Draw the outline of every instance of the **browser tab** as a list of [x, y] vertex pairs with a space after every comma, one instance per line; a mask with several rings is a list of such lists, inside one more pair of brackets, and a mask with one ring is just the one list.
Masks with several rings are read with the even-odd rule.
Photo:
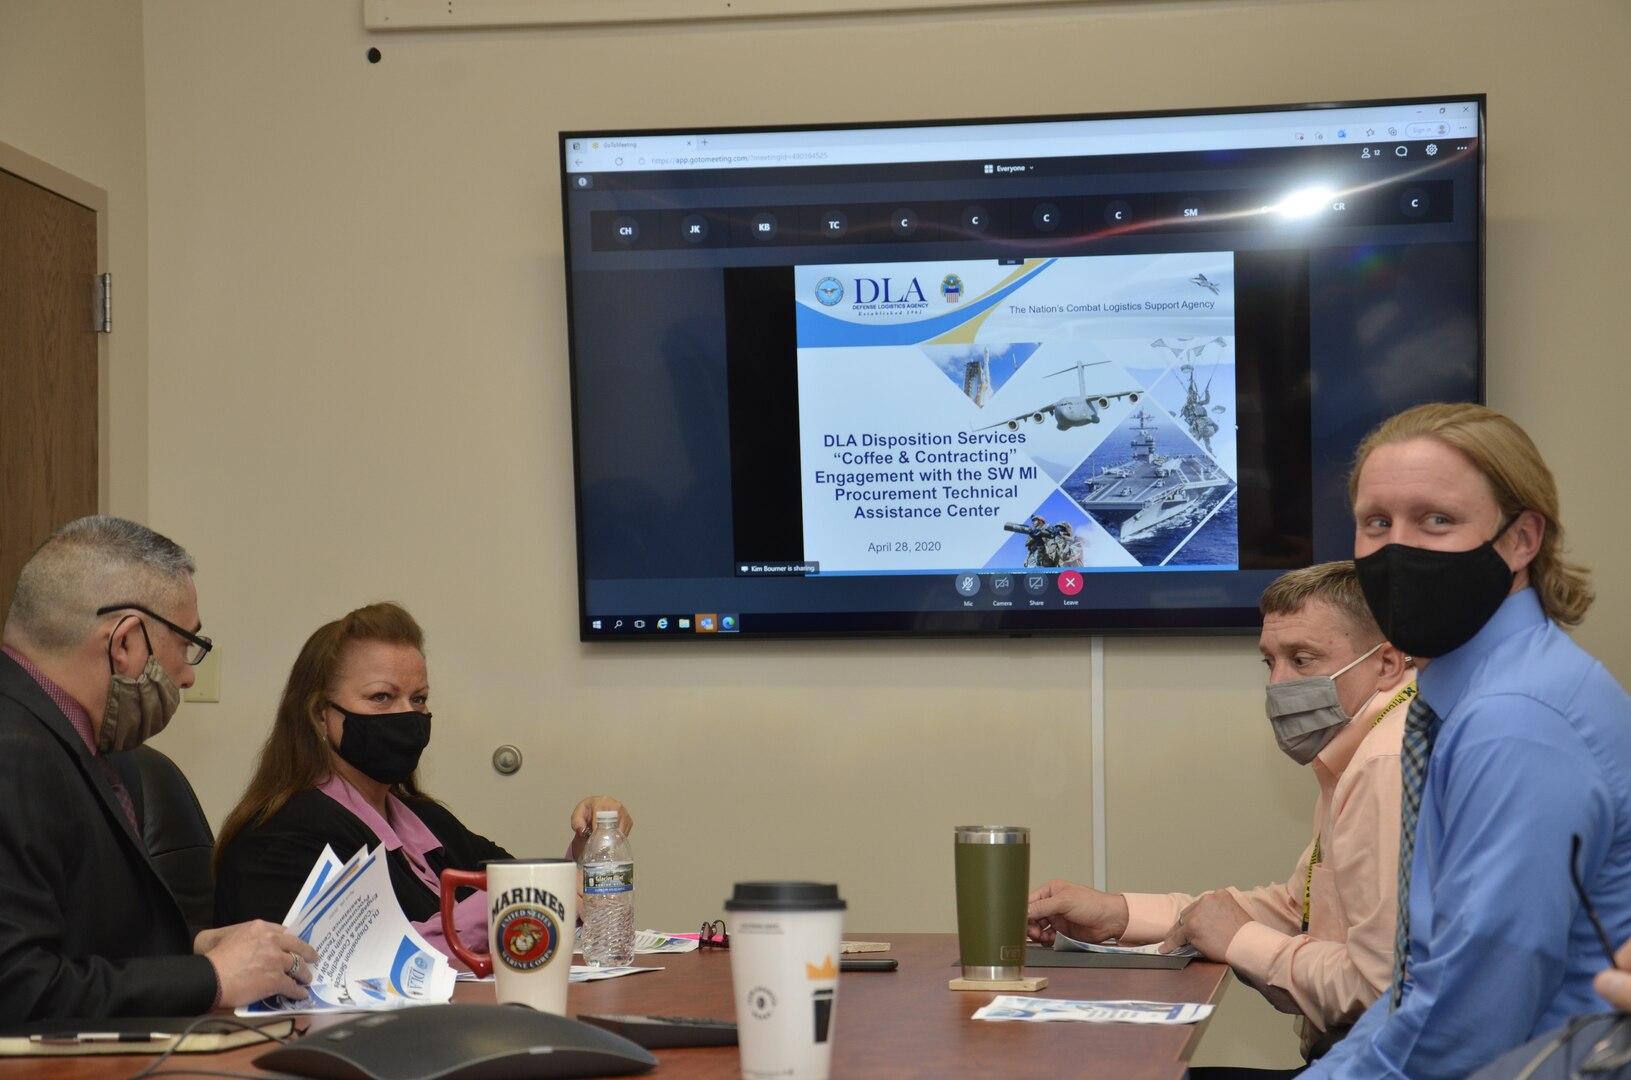
[[[571, 136], [564, 155], [569, 172], [728, 169], [793, 169], [866, 164], [971, 161], [987, 175], [1030, 175], [1042, 159], [1329, 144], [1384, 137], [1397, 138], [1408, 127], [1410, 138], [1445, 137], [1454, 123], [1458, 134], [1475, 134], [1476, 103], [1456, 101], [1424, 107], [1413, 105], [1267, 111], [1123, 119], [1044, 120], [1017, 125], [996, 123], [892, 128], [884, 141], [871, 129], [835, 129], [820, 131], [698, 133], [627, 136]], [[1004, 157], [992, 157], [992, 147], [1000, 147]]]

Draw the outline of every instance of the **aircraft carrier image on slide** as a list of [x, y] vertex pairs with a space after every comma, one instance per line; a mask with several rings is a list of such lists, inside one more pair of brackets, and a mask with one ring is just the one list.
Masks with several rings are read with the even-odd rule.
[[1140, 410], [1129, 419], [1138, 434], [1130, 440], [1131, 456], [1117, 465], [1102, 466], [1097, 474], [1085, 476], [1079, 473], [1068, 481], [1066, 491], [1108, 531], [1119, 525], [1118, 540], [1137, 540], [1190, 521], [1213, 502], [1205, 497], [1209, 490], [1232, 485], [1233, 481], [1210, 459], [1203, 456], [1168, 457], [1157, 452], [1155, 436], [1148, 424], [1155, 418]]

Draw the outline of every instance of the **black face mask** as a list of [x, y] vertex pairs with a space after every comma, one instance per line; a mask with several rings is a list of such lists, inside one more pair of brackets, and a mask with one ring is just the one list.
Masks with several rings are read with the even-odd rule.
[[1452, 552], [1389, 544], [1354, 562], [1358, 579], [1369, 608], [1388, 641], [1409, 655], [1426, 658], [1441, 657], [1466, 643], [1486, 624], [1509, 594], [1515, 575], [1493, 545], [1517, 518], [1513, 518], [1490, 540], [1473, 550]]
[[341, 758], [371, 778], [381, 783], [393, 785], [403, 782], [413, 773], [430, 738], [431, 714], [414, 711], [385, 714], [362, 714], [351, 712], [330, 701], [330, 706], [343, 715], [345, 720], [341, 741], [336, 749]]

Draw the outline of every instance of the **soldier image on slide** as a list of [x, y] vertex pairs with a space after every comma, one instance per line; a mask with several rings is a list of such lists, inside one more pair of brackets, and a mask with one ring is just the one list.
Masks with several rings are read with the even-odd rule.
[[1025, 566], [1046, 568], [1084, 565], [1084, 542], [1075, 536], [1073, 528], [1067, 521], [1049, 525], [1041, 515], [1032, 515], [1029, 526], [1006, 522], [1004, 528], [1008, 531], [1027, 535]]

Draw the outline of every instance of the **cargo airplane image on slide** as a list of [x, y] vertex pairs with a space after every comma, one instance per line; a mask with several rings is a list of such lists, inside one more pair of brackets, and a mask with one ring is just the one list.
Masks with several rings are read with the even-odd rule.
[[987, 430], [998, 426], [1016, 431], [1022, 422], [1029, 421], [1039, 424], [1051, 413], [1060, 431], [1102, 422], [1098, 409], [1108, 407], [1112, 399], [1126, 397], [1132, 404], [1137, 402], [1140, 390], [1126, 390], [1109, 393], [1088, 393], [1085, 382], [1085, 367], [1111, 363], [1105, 360], [1090, 363], [1082, 362], [1045, 376], [1052, 377], [1074, 370], [1078, 376], [1078, 396], [1064, 397], [1051, 404], [975, 430]]

